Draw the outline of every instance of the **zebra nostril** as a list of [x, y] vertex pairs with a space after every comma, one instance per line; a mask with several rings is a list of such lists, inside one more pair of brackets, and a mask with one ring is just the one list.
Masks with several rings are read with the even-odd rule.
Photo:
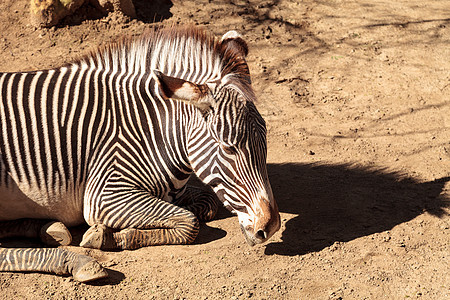
[[258, 230], [255, 235], [258, 238], [264, 240], [267, 238], [267, 235], [265, 231], [263, 230]]

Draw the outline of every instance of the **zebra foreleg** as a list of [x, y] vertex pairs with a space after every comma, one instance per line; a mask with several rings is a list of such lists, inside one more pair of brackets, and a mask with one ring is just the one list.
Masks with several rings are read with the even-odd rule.
[[80, 282], [86, 282], [107, 277], [107, 273], [99, 263], [92, 258], [87, 256], [74, 253], [66, 250], [55, 248], [10, 248], [6, 249], [4, 248], [0, 250], [0, 271], [20, 271], [45, 272], [60, 275], [72, 275], [74, 279]]
[[37, 219], [20, 219], [18, 220], [0, 222], [0, 238], [15, 237], [40, 238], [42, 242], [49, 246], [69, 245], [72, 240], [72, 236], [66, 226], [61, 222]]
[[[147, 246], [174, 244], [191, 244], [195, 239], [199, 230], [199, 223], [197, 217], [191, 212], [185, 209], [153, 197], [149, 196], [146, 200], [148, 202], [136, 203], [134, 207], [127, 207], [127, 209], [120, 212], [121, 222], [127, 224], [124, 229], [119, 230], [112, 228], [115, 225], [109, 223], [107, 218], [101, 222], [99, 221], [88, 230], [83, 236], [80, 246], [89, 248], [104, 249], [135, 249]], [[147, 211], [142, 211], [141, 206], [149, 207]], [[154, 205], [147, 205], [150, 203]]]
[[148, 230], [130, 228], [122, 230], [113, 234], [115, 240], [119, 249], [134, 249], [144, 247], [146, 246], [176, 244], [180, 245], [193, 243], [199, 232], [199, 223], [197, 218], [190, 212], [183, 209], [184, 213], [167, 218], [160, 223], [164, 228], [146, 229]]
[[143, 229], [127, 228], [116, 232], [116, 231], [101, 224], [97, 224], [93, 226], [83, 235], [83, 239], [79, 246], [91, 248], [106, 250], [118, 249], [127, 250], [137, 249], [142, 247], [158, 245], [181, 244], [191, 244], [195, 239], [198, 234], [199, 228], [199, 224], [197, 219], [192, 213], [187, 211], [191, 216], [177, 216], [171, 217], [169, 221], [164, 222], [164, 228]]
[[215, 194], [204, 189], [195, 186], [187, 185], [185, 191], [181, 197], [177, 200], [175, 204], [180, 206], [192, 212], [199, 220], [203, 222], [207, 222], [213, 220], [218, 210], [219, 205]]

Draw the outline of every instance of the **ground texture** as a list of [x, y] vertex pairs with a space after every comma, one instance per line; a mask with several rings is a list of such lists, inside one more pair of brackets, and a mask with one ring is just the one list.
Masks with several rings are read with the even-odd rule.
[[246, 245], [238, 227], [237, 218], [221, 211], [218, 220], [204, 224], [195, 245], [153, 247], [132, 251], [110, 252], [83, 249], [76, 246], [80, 238], [75, 229], [75, 243], [67, 249], [96, 257], [108, 270], [110, 278], [91, 284], [79, 284], [70, 278], [43, 274], [0, 273], [1, 299], [261, 299], [450, 299], [450, 226], [449, 207], [450, 185], [450, 9], [448, 1], [415, 0], [385, 1], [354, 0], [256, 1], [135, 1], [138, 18], [132, 21], [113, 13], [104, 17], [86, 5], [56, 28], [37, 30], [29, 26], [28, 0], [1, 0], [0, 5], [0, 71], [21, 71], [56, 67], [103, 43], [123, 35], [138, 35], [158, 21], [165, 23], [196, 23], [219, 36], [229, 30], [238, 30], [249, 43], [250, 52], [248, 60], [259, 101], [257, 105], [268, 126], [268, 165], [272, 186], [281, 211], [283, 227], [267, 244], [251, 248]]

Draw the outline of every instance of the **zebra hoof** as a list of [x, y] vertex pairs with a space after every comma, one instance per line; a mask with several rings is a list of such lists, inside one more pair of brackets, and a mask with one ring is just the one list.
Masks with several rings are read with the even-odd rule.
[[86, 257], [87, 259], [82, 258], [74, 269], [72, 273], [74, 280], [78, 281], [83, 283], [108, 277], [108, 274], [104, 268], [96, 261], [90, 257]]
[[40, 238], [42, 242], [49, 246], [55, 246], [65, 245], [63, 246], [69, 245], [72, 241], [72, 237], [69, 231], [65, 225], [61, 222], [52, 221], [46, 224], [41, 228], [40, 233]]
[[102, 224], [95, 224], [88, 229], [83, 236], [82, 240], [80, 244], [81, 247], [97, 249], [114, 249], [113, 244], [113, 234], [112, 236], [113, 231], [109, 228]]

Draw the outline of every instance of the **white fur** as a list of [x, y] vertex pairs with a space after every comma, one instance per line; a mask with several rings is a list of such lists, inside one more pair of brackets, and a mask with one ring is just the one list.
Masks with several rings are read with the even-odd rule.
[[231, 39], [242, 38], [242, 36], [237, 32], [233, 30], [231, 31], [229, 31], [222, 36], [221, 41], [223, 41], [227, 39]]

